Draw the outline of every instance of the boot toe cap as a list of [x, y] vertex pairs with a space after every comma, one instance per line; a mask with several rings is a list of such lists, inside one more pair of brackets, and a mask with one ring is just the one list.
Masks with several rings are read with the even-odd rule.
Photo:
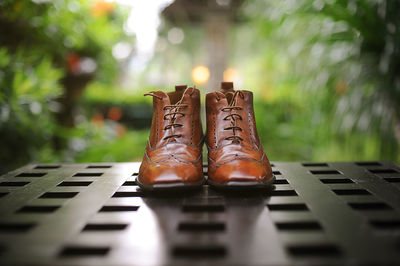
[[147, 186], [176, 183], [181, 183], [188, 184], [201, 182], [203, 176], [202, 169], [191, 164], [183, 164], [171, 163], [169, 164], [159, 164], [149, 165], [140, 173], [138, 178], [140, 183]]
[[273, 177], [271, 169], [262, 165], [262, 164], [257, 161], [249, 160], [234, 160], [234, 161], [224, 164], [218, 167], [215, 172], [209, 175], [213, 182], [216, 182], [222, 184], [230, 182], [247, 182], [266, 183], [270, 181]]

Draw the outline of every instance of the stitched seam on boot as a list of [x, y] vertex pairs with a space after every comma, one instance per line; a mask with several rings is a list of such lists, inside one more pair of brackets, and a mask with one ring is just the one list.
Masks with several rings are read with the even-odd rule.
[[207, 158], [214, 163], [217, 170], [218, 167], [219, 169], [219, 167], [227, 164], [237, 160], [243, 160], [250, 161], [258, 163], [262, 165], [262, 159], [258, 160], [253, 159], [244, 157], [236, 157], [235, 159], [226, 161], [227, 162], [219, 163], [217, 162], [210, 157]]
[[251, 123], [251, 116], [249, 111], [250, 111], [248, 107], [247, 117], [248, 115], [248, 127], [251, 141], [253, 145], [258, 146], [255, 143], [252, 133], [252, 131], [250, 127]]
[[201, 155], [199, 155], [199, 156], [196, 160], [192, 161], [184, 161], [178, 158], [174, 157], [173, 158], [177, 161], [181, 163], [188, 164], [193, 164], [193, 165], [197, 163], [198, 163], [201, 158]]
[[[198, 163], [202, 156], [203, 155], [199, 155], [198, 158], [193, 161], [184, 161], [177, 158], [173, 156], [172, 155], [172, 160], [178, 161], [178, 162], [186, 164], [194, 164]], [[166, 162], [171, 160], [171, 158], [163, 159], [165, 160], [155, 161], [151, 160], [148, 154], [147, 155], [147, 151], [145, 151], [145, 158], [151, 163], [159, 163]]]
[[212, 113], [213, 119], [213, 125], [214, 129], [213, 127], [214, 141], [214, 145], [217, 149], [217, 145], [216, 132], [216, 122], [215, 122], [216, 120], [215, 113]]
[[[149, 150], [154, 151], [167, 146], [168, 145], [176, 144], [174, 145], [178, 144], [173, 142], [171, 143], [166, 143], [160, 146], [158, 146], [154, 148], [149, 147]], [[199, 148], [199, 146], [200, 146], [202, 142], [200, 140], [199, 144], [193, 144], [181, 142], [177, 143], [180, 144], [184, 145], [194, 148]]]
[[194, 112], [192, 112], [191, 117], [191, 127], [192, 131], [190, 140], [190, 144], [193, 144], [194, 128], [194, 124], [193, 126], [194, 119], [193, 114], [194, 116]]
[[158, 105], [156, 109], [155, 112], [156, 110], [155, 118], [156, 134], [156, 139], [157, 143], [159, 139], [159, 134], [158, 129], [159, 131], [158, 122], [158, 114], [159, 116]]
[[[201, 152], [200, 154], [195, 160], [191, 161], [184, 161], [175, 157], [175, 156], [171, 154], [172, 158], [177, 161], [182, 163], [189, 164], [195, 164], [201, 159], [202, 155]], [[151, 160], [149, 155], [148, 154], [146, 149], [145, 151], [145, 159], [146, 157], [148, 161], [152, 163], [158, 163], [165, 162], [171, 160], [170, 158], [162, 159], [164, 160], [155, 161]]]
[[[227, 146], [233, 145], [237, 145], [238, 144], [227, 143], [229, 144], [220, 145], [222, 146], [213, 148], [207, 145], [208, 150], [215, 151], [223, 148]], [[253, 148], [252, 150], [254, 150]]]

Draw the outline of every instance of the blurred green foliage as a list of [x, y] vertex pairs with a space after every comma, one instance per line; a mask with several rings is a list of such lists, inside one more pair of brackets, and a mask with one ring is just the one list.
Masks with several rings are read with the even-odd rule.
[[[229, 67], [237, 69], [244, 89], [254, 91], [257, 126], [270, 160], [301, 161], [387, 160], [400, 162], [400, 22], [398, 17], [399, 3], [393, 0], [367, 0], [363, 1], [341, 0], [248, 0], [243, 4], [240, 22], [231, 26]], [[128, 66], [112, 57], [112, 49], [120, 42], [134, 42], [134, 36], [127, 36], [123, 29], [129, 10], [112, 2], [98, 0], [10, 1], [0, 1], [0, 136], [1, 140], [0, 155], [2, 162], [0, 173], [30, 162], [88, 162], [141, 160], [148, 133], [144, 127], [151, 117], [151, 99], [142, 96], [144, 92], [190, 82], [190, 71], [196, 64], [203, 63], [207, 52], [202, 28], [189, 24], [181, 26], [186, 36], [181, 44], [168, 43], [168, 30], [174, 26], [164, 22], [159, 29], [159, 44], [163, 42], [164, 49], [156, 49], [155, 55], [141, 74], [130, 78], [128, 86], [119, 83], [121, 69]], [[64, 118], [63, 113], [70, 104], [74, 106]], [[72, 117], [72, 126], [64, 122]], [[81, 68], [84, 61], [89, 68]]]
[[152, 97], [143, 97], [143, 94], [155, 88], [142, 87], [142, 89], [132, 90], [126, 90], [122, 88], [115, 86], [112, 88], [107, 84], [100, 82], [95, 81], [88, 85], [83, 96], [83, 100], [88, 103], [107, 103], [116, 105], [129, 104], [139, 104], [152, 105]]
[[398, 18], [399, 2], [378, 0], [358, 1], [336, 0], [338, 1], [307, 0], [287, 1], [247, 1], [244, 12], [250, 23], [238, 28], [235, 41], [242, 39], [249, 40], [238, 49], [248, 48], [235, 58], [233, 64], [241, 64], [246, 83], [251, 88], [259, 88], [258, 95], [264, 100], [257, 105], [258, 123], [265, 145], [272, 159], [277, 160], [385, 160], [400, 161], [399, 143], [400, 139], [400, 31], [400, 22]]
[[[1, 168], [10, 169], [18, 166], [23, 162], [27, 162], [36, 157], [38, 151], [43, 147], [48, 145], [48, 141], [57, 129], [54, 117], [51, 110], [52, 106], [57, 105], [57, 103], [53, 101], [56, 96], [60, 95], [62, 89], [58, 82], [62, 75], [61, 71], [52, 67], [51, 58], [47, 56], [29, 53], [23, 50], [18, 50], [14, 53], [10, 53], [6, 48], [0, 48], [0, 84], [1, 88], [0, 95], [0, 137], [2, 145], [0, 151], [0, 159], [3, 163]], [[25, 64], [28, 60], [29, 64]]]
[[0, 39], [3, 46], [8, 46], [10, 50], [25, 49], [31, 54], [44, 55], [49, 55], [56, 67], [68, 67], [67, 57], [71, 54], [76, 54], [81, 57], [89, 57], [95, 59], [98, 66], [97, 78], [104, 81], [114, 80], [118, 69], [116, 60], [112, 57], [111, 52], [113, 45], [119, 41], [127, 39], [122, 26], [128, 14], [128, 10], [120, 7], [115, 4], [102, 1], [70, 0], [36, 1], [9, 0], [2, 1], [0, 13], [1, 33]]
[[[87, 119], [81, 119], [79, 128], [65, 127], [59, 118], [65, 108], [62, 101], [70, 94], [73, 98], [78, 93], [71, 93], [69, 84], [84, 84], [94, 78], [110, 86], [115, 81], [118, 71], [118, 65], [111, 52], [114, 45], [118, 42], [133, 38], [124, 34], [122, 25], [126, 19], [129, 10], [121, 8], [114, 4], [102, 1], [68, 0], [56, 0], [52, 1], [0, 1], [0, 136], [1, 140], [0, 155], [1, 162], [0, 173], [29, 162], [46, 161], [73, 161], [81, 146], [75, 144], [77, 139], [90, 135], [97, 136]], [[62, 146], [57, 145], [61, 141], [67, 144]]]

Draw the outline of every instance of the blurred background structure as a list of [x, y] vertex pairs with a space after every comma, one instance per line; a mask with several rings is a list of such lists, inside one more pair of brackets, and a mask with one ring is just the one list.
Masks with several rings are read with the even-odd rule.
[[0, 2], [0, 173], [5, 172], [30, 162], [73, 162], [140, 161], [144, 150], [152, 115], [151, 99], [143, 97], [143, 93], [152, 90], [171, 90], [175, 84], [194, 84], [204, 93], [217, 88], [220, 81], [235, 81], [236, 88], [252, 90], [255, 95], [255, 109], [258, 129], [268, 155], [272, 161], [305, 161], [386, 160], [400, 162], [400, 23], [399, 15], [400, 3], [395, 0], [200, 0], [156, 0], [152, 1], [128, 0], [9, 0]]

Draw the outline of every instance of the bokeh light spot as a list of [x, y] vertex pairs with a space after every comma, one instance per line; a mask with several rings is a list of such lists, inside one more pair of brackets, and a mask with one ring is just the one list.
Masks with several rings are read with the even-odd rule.
[[182, 42], [184, 38], [184, 32], [179, 28], [174, 27], [168, 31], [168, 40], [173, 44], [178, 44]]
[[238, 78], [239, 75], [237, 70], [233, 68], [228, 68], [224, 71], [223, 75], [224, 81], [233, 82], [235, 82]]
[[194, 67], [191, 73], [192, 80], [197, 84], [203, 84], [207, 82], [210, 76], [210, 72], [208, 68], [206, 66], [200, 65], [195, 67]]

